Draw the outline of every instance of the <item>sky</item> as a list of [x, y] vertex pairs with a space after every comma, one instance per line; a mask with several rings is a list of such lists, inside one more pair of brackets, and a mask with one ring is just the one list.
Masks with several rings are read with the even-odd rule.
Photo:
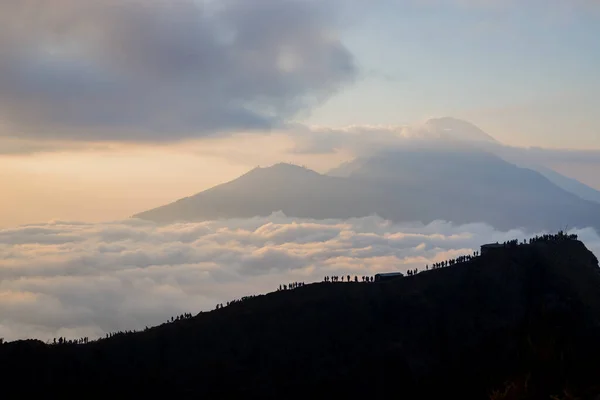
[[538, 146], [564, 148], [600, 148], [600, 123], [594, 114], [600, 105], [597, 93], [600, 86], [597, 71], [600, 61], [600, 43], [597, 39], [600, 33], [600, 3], [591, 1], [456, 1], [433, 0], [429, 1], [375, 1], [363, 6], [364, 18], [346, 30], [346, 43], [358, 62], [365, 78], [345, 91], [338, 93], [312, 115], [312, 121], [327, 125], [352, 124], [405, 124], [435, 116], [452, 116], [469, 120], [504, 143], [521, 146]]
[[[600, 165], [599, 79], [596, 72], [600, 63], [600, 4], [593, 0], [507, 0], [377, 0], [366, 2], [335, 0], [80, 0], [32, 1], [0, 0], [0, 185], [0, 228], [54, 220], [102, 221], [116, 219], [190, 195], [236, 177], [254, 167], [288, 160], [324, 172], [355, 156], [358, 148], [378, 140], [380, 128], [419, 124], [431, 117], [450, 116], [470, 121], [505, 145], [553, 149], [545, 164], [600, 190], [600, 179], [595, 172]], [[362, 136], [342, 141], [330, 152], [296, 151], [308, 142], [323, 140], [322, 130], [348, 131], [348, 125]], [[594, 153], [581, 162], [571, 155], [568, 162], [556, 155], [562, 148]]]

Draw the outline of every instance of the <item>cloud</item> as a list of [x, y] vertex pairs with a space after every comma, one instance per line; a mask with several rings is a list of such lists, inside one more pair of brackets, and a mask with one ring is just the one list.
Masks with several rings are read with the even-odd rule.
[[[267, 217], [159, 226], [145, 221], [131, 220], [93, 224], [56, 221], [0, 231], [0, 336], [9, 339], [32, 337], [44, 339], [61, 336], [78, 337], [82, 336], [99, 337], [108, 332], [126, 329], [141, 329], [164, 322], [172, 315], [213, 309], [215, 305], [246, 295], [270, 292], [283, 283], [294, 281], [315, 282], [327, 275], [372, 275], [378, 272], [417, 268], [461, 254], [469, 254], [483, 243], [531, 236], [521, 231], [499, 232], [484, 224], [454, 225], [439, 221], [428, 225], [416, 224], [396, 225], [376, 217], [341, 220], [307, 220], [288, 218], [279, 212]], [[600, 254], [600, 239], [592, 229], [577, 231], [591, 249]]]
[[355, 78], [356, 70], [353, 57], [337, 36], [335, 14], [326, 2], [307, 0], [203, 0], [81, 0], [33, 1], [1, 0], [0, 8], [0, 118], [9, 134], [23, 138], [99, 141], [104, 140], [162, 141], [242, 130], [267, 129], [320, 102]]
[[4, 138], [0, 137], [0, 156], [24, 155], [28, 155], [36, 153], [50, 152], [58, 150], [59, 147], [55, 144], [51, 143], [40, 143], [33, 141], [16, 140], [9, 138]]
[[341, 150], [347, 150], [358, 156], [371, 155], [382, 150], [389, 150], [393, 148], [406, 148], [420, 149], [424, 147], [433, 147], [448, 148], [453, 145], [463, 148], [467, 145], [482, 146], [494, 146], [498, 144], [493, 138], [469, 122], [448, 117], [432, 118], [426, 121], [408, 125], [353, 125], [339, 128], [315, 126], [311, 127], [299, 125], [290, 130], [290, 135], [294, 138], [295, 148], [291, 151], [296, 154], [324, 154], [331, 153]]
[[[290, 153], [297, 154], [327, 154], [342, 150], [347, 150], [358, 156], [370, 155], [379, 151], [393, 147], [402, 147], [420, 142], [421, 135], [427, 133], [409, 125], [355, 125], [337, 128], [316, 126], [311, 127], [298, 125], [289, 132], [296, 144]], [[433, 141], [428, 144], [433, 145]]]
[[69, 141], [44, 141], [29, 139], [24, 139], [5, 137], [0, 133], [0, 156], [14, 156], [31, 155], [43, 153], [68, 152], [95, 151], [103, 150], [106, 151], [113, 151], [115, 146], [113, 146], [109, 143], [89, 143]]

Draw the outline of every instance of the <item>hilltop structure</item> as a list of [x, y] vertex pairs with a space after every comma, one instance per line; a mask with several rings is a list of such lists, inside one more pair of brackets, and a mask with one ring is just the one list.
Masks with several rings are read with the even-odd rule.
[[375, 275], [375, 281], [378, 282], [383, 281], [404, 277], [404, 274], [400, 272], [391, 272], [389, 273], [380, 273]]
[[486, 244], [481, 246], [481, 255], [486, 255], [492, 253], [490, 252], [498, 251], [502, 249], [504, 249], [504, 245], [497, 242], [496, 243]]

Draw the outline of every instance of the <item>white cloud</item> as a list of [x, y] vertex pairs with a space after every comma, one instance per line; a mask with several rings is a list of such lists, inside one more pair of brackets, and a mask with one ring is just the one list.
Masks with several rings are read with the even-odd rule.
[[[97, 337], [111, 331], [142, 328], [161, 323], [172, 315], [213, 309], [215, 305], [246, 295], [273, 291], [282, 283], [293, 281], [315, 282], [327, 275], [372, 275], [378, 272], [422, 268], [427, 264], [474, 251], [483, 243], [532, 236], [520, 231], [500, 232], [484, 224], [456, 226], [443, 222], [396, 225], [377, 217], [320, 221], [295, 219], [276, 213], [268, 217], [161, 226], [137, 220], [93, 224], [62, 222], [58, 221], [0, 231], [0, 336], [10, 340], [28, 337], [47, 339], [60, 336], [78, 337], [83, 336]], [[592, 229], [577, 232], [592, 250], [600, 255], [600, 239]]]

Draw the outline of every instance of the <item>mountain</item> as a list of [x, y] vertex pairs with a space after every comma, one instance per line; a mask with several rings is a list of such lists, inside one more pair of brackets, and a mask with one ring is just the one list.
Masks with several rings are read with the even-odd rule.
[[393, 221], [419, 221], [426, 223], [436, 220], [445, 220], [460, 224], [465, 223], [486, 222], [500, 229], [555, 230], [566, 227], [600, 227], [600, 204], [586, 201], [558, 187], [537, 172], [515, 166], [490, 153], [474, 150], [412, 148], [385, 152], [366, 158], [361, 158], [345, 164], [326, 175], [293, 165], [281, 164], [266, 168], [257, 168], [235, 180], [173, 203], [135, 215], [134, 217], [164, 223], [179, 221], [196, 221], [223, 218], [239, 218], [268, 215], [280, 211], [291, 217], [320, 219], [361, 217], [375, 214]]
[[375, 156], [351, 161], [330, 172], [329, 175], [361, 182], [377, 183], [389, 204], [386, 214], [396, 219], [392, 212], [394, 206], [402, 210], [404, 216], [418, 216], [418, 220], [425, 222], [441, 218], [458, 223], [483, 221], [503, 230], [519, 227], [536, 230], [541, 229], [556, 230], [567, 225], [600, 227], [599, 204], [584, 200], [560, 188], [536, 171], [515, 166], [492, 154], [478, 150], [438, 149], [426, 149], [416, 150], [412, 148], [379, 153]]
[[[490, 143], [483, 144], [479, 143], [479, 148], [494, 154], [508, 162], [519, 166], [537, 171], [553, 183], [563, 189], [574, 194], [582, 199], [595, 202], [600, 203], [600, 191], [593, 188], [575, 179], [563, 175], [546, 165], [553, 159], [559, 161], [566, 156], [562, 155], [555, 150], [546, 150], [539, 148], [520, 148], [507, 146], [497, 143], [496, 144]], [[568, 149], [565, 154], [572, 158], [577, 158]], [[594, 158], [583, 152], [582, 157]], [[593, 165], [592, 161], [589, 165]]]
[[600, 203], [600, 191], [597, 190], [575, 179], [563, 175], [547, 167], [539, 165], [529, 167], [539, 172], [553, 183], [565, 190], [570, 192], [585, 200], [592, 201]]
[[480, 129], [468, 122], [446, 117], [431, 120], [402, 132], [410, 138], [403, 146], [350, 161], [323, 175], [311, 170], [288, 164], [279, 164], [266, 168], [257, 168], [232, 181], [170, 204], [138, 214], [134, 217], [165, 223], [180, 221], [198, 221], [225, 218], [240, 218], [269, 215], [280, 210], [290, 217], [319, 219], [361, 217], [375, 214], [395, 222], [447, 220], [458, 224], [480, 222], [486, 222], [499, 229], [555, 230], [566, 227], [600, 227], [600, 193], [586, 186], [543, 167], [523, 168], [523, 153], [499, 143]]
[[[520, 148], [507, 146], [497, 141], [491, 136], [478, 127], [466, 121], [450, 117], [429, 119], [425, 124], [409, 127], [403, 133], [404, 138], [426, 140], [425, 146], [438, 149], [451, 148], [469, 148], [494, 154], [513, 164], [539, 172], [550, 181], [561, 188], [583, 199], [600, 203], [600, 191], [593, 188], [575, 179], [567, 177], [539, 162], [534, 161], [547, 152], [548, 158], [552, 159], [553, 150], [548, 151], [541, 148]], [[418, 150], [423, 147], [423, 142], [407, 143], [403, 146], [408, 149], [412, 148]], [[582, 156], [590, 157], [585, 152]]]
[[326, 176], [305, 168], [289, 164], [280, 163], [266, 168], [256, 168], [232, 181], [164, 206], [135, 215], [134, 217], [164, 223], [179, 221], [197, 221], [224, 218], [243, 218], [257, 216], [267, 216], [277, 211], [282, 211], [289, 216], [324, 219], [329, 218], [343, 218], [366, 215], [375, 212], [370, 208], [372, 203], [370, 193], [354, 185], [346, 179]]
[[594, 201], [600, 204], [600, 191], [599, 191], [584, 184], [575, 179], [562, 175], [552, 169], [539, 165], [538, 166], [532, 167], [547, 178], [556, 185], [580, 197], [585, 200]]
[[441, 118], [435, 118], [427, 120], [423, 125], [415, 127], [415, 130], [422, 133], [420, 137], [432, 139], [439, 139], [454, 140], [466, 142], [497, 144], [498, 142], [491, 136], [486, 133], [478, 127], [466, 121], [450, 117], [443, 117]]
[[425, 399], [444, 398], [479, 399], [595, 399], [600, 393], [600, 319], [600, 271], [597, 258], [579, 241], [549, 239], [526, 245], [503, 247], [452, 267], [425, 271], [413, 276], [375, 283], [320, 283], [254, 297], [221, 309], [135, 333], [123, 333], [91, 343], [47, 345], [38, 341], [18, 341], [0, 345], [0, 380], [5, 398], [32, 398], [39, 395], [70, 398], [136, 397], [281, 399], [332, 398], [368, 399], [399, 398]]

